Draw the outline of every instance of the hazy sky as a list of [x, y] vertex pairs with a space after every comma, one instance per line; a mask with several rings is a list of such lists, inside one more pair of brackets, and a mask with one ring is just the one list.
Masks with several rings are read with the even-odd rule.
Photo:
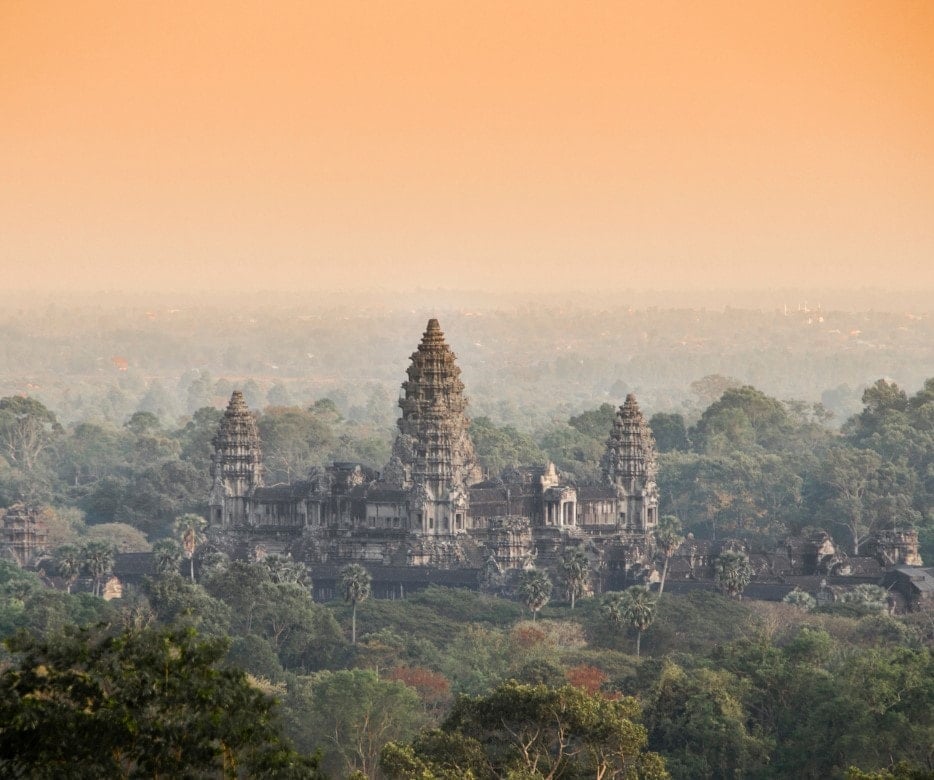
[[447, 287], [537, 289], [559, 302], [566, 287], [869, 286], [934, 290], [934, 2], [600, 2], [393, 0], [312, 2], [0, 0], [0, 263], [5, 287], [80, 289]]

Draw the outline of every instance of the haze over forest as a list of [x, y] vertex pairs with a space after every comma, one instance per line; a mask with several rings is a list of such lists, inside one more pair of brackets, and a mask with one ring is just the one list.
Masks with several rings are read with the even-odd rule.
[[711, 374], [736, 384], [750, 384], [781, 400], [823, 404], [837, 425], [861, 408], [862, 389], [884, 376], [912, 393], [934, 372], [934, 321], [929, 310], [891, 312], [830, 310], [803, 302], [772, 309], [729, 307], [712, 309], [647, 307], [603, 300], [579, 299], [560, 306], [532, 298], [513, 303], [508, 296], [461, 295], [453, 292], [415, 295], [402, 305], [389, 295], [351, 296], [320, 301], [279, 295], [233, 296], [221, 301], [197, 302], [191, 297], [139, 299], [95, 296], [6, 309], [0, 320], [0, 395], [29, 394], [45, 402], [62, 420], [101, 419], [121, 425], [136, 411], [152, 411], [168, 425], [206, 405], [222, 408], [234, 388], [243, 389], [251, 407], [307, 405], [328, 396], [346, 417], [380, 426], [388, 442], [398, 411], [396, 401], [407, 361], [429, 316], [438, 316], [459, 359], [473, 414], [530, 432], [550, 422], [608, 402], [618, 405], [628, 392], [635, 392], [646, 411], [680, 412], [692, 420], [724, 390], [721, 383], [703, 389], [699, 383]]

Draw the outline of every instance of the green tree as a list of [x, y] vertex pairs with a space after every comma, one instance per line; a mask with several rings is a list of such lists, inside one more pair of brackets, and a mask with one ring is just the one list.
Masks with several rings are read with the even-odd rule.
[[752, 579], [753, 571], [747, 555], [743, 551], [725, 550], [716, 559], [714, 565], [716, 579], [721, 589], [732, 598], [740, 599], [743, 591]]
[[137, 437], [153, 434], [161, 430], [161, 423], [157, 415], [147, 411], [138, 411], [131, 416], [123, 426], [129, 431]]
[[663, 515], [654, 533], [657, 546], [664, 558], [663, 568], [659, 585], [658, 596], [662, 595], [665, 586], [670, 560], [684, 540], [680, 521], [675, 515]]
[[551, 580], [544, 571], [532, 569], [521, 572], [516, 591], [517, 595], [532, 613], [532, 620], [534, 621], [538, 612], [547, 604], [550, 599], [552, 588]]
[[352, 644], [356, 646], [356, 612], [357, 604], [367, 599], [371, 591], [372, 578], [368, 571], [360, 564], [348, 564], [340, 570], [340, 584], [345, 600], [351, 603], [352, 613]]
[[368, 778], [375, 778], [381, 749], [389, 740], [410, 740], [425, 723], [423, 708], [415, 690], [400, 682], [382, 679], [372, 670], [352, 669], [332, 672], [324, 671], [309, 677], [298, 678], [290, 688], [288, 699], [293, 720], [290, 727], [297, 744], [310, 751], [317, 746], [324, 747], [324, 766], [336, 777], [347, 777], [356, 771]]
[[268, 569], [271, 578], [274, 583], [281, 584], [290, 583], [310, 588], [307, 571], [304, 564], [292, 560], [290, 556], [268, 555], [259, 563]]
[[91, 492], [81, 503], [87, 514], [89, 522], [125, 522], [157, 538], [171, 533], [175, 519], [186, 512], [203, 511], [210, 488], [208, 472], [196, 468], [190, 464], [173, 457], [155, 465], [128, 468], [127, 476], [106, 477], [94, 486]]
[[157, 466], [167, 461], [177, 460], [179, 449], [179, 443], [164, 431], [158, 417], [148, 412], [135, 412], [125, 424], [124, 427], [130, 439], [130, 446], [128, 452], [128, 465], [134, 470], [139, 471]]
[[152, 546], [144, 533], [137, 529], [125, 523], [101, 523], [87, 527], [86, 536], [88, 540], [105, 541], [113, 544], [118, 552], [122, 553], [131, 552], [151, 552]]
[[861, 544], [879, 525], [879, 518], [872, 511], [872, 506], [877, 496], [874, 485], [879, 470], [882, 466], [882, 460], [878, 454], [870, 450], [859, 450], [849, 447], [837, 446], [828, 451], [815, 478], [811, 491], [813, 501], [819, 514], [828, 517], [832, 523], [842, 526], [851, 534], [853, 555], [858, 555]]
[[116, 473], [125, 465], [127, 458], [127, 437], [125, 432], [109, 424], [88, 422], [81, 422], [74, 426], [58, 448], [58, 471], [62, 479], [67, 481], [75, 487], [97, 482], [107, 476]]
[[816, 606], [816, 599], [808, 593], [796, 587], [783, 598], [783, 602], [791, 605], [804, 612], [811, 612]]
[[600, 461], [605, 449], [605, 440], [610, 428], [599, 438], [594, 438], [567, 424], [554, 422], [538, 434], [539, 444], [549, 460], [553, 461], [563, 474], [581, 480], [599, 480], [601, 476]]
[[214, 450], [212, 440], [216, 434], [223, 412], [213, 407], [202, 407], [194, 412], [190, 420], [179, 430], [172, 434], [179, 442], [181, 446], [180, 455], [181, 459], [206, 472], [208, 472]]
[[71, 594], [71, 589], [82, 571], [83, 563], [83, 555], [81, 550], [77, 545], [71, 544], [63, 544], [55, 551], [54, 558], [54, 562], [58, 575], [65, 581], [67, 593]]
[[684, 669], [666, 658], [657, 668], [651, 668], [644, 683], [644, 720], [649, 736], [648, 746], [665, 756], [666, 764], [676, 780], [756, 777], [767, 765], [770, 746], [768, 739], [756, 734], [748, 724], [751, 719], [743, 701], [744, 686], [736, 676], [727, 671], [703, 669]]
[[274, 710], [274, 700], [250, 685], [242, 672], [218, 667], [226, 649], [224, 640], [201, 640], [192, 631], [164, 630], [125, 631], [115, 636], [78, 630], [43, 641], [22, 633], [6, 643], [17, 659], [0, 677], [0, 774], [13, 777], [57, 778], [146, 777], [236, 777], [245, 774], [260, 776], [321, 778], [314, 760], [297, 755], [281, 737]]
[[757, 445], [770, 449], [778, 448], [791, 429], [791, 421], [787, 411], [781, 402], [750, 386], [726, 389], [720, 398], [706, 409], [691, 433], [691, 439], [698, 452], [722, 453], [751, 448]]
[[100, 597], [102, 584], [105, 577], [112, 571], [115, 559], [115, 546], [102, 541], [92, 541], [85, 544], [82, 550], [82, 562], [83, 570], [93, 579], [93, 594]]
[[175, 532], [179, 539], [184, 556], [189, 560], [190, 580], [195, 582], [194, 563], [194, 557], [197, 550], [206, 540], [205, 530], [207, 526], [207, 521], [199, 515], [191, 513], [186, 513], [176, 519], [174, 526]]
[[182, 549], [178, 542], [172, 539], [162, 539], [153, 546], [153, 558], [156, 571], [160, 574], [178, 574], [179, 566], [183, 553]]
[[232, 635], [233, 614], [231, 608], [219, 599], [213, 597], [202, 587], [181, 576], [176, 570], [155, 578], [147, 578], [143, 581], [142, 590], [156, 616], [163, 624], [189, 627], [197, 630], [200, 634], [218, 637], [226, 637]]
[[611, 403], [603, 403], [598, 409], [586, 411], [578, 415], [569, 418], [568, 424], [582, 433], [594, 439], [603, 440], [608, 437], [613, 427], [616, 413], [616, 409]]
[[243, 636], [256, 635], [268, 642], [284, 667], [298, 671], [316, 670], [332, 665], [337, 655], [345, 646], [339, 627], [330, 609], [314, 603], [308, 588], [293, 582], [278, 583], [273, 581], [270, 570], [261, 563], [232, 562], [226, 569], [216, 571], [204, 579], [206, 591], [231, 608], [231, 633]]
[[636, 700], [626, 697], [613, 700], [570, 686], [552, 688], [542, 685], [525, 685], [509, 680], [484, 697], [460, 697], [439, 729], [422, 734], [411, 746], [387, 745], [383, 752], [382, 767], [390, 778], [473, 778], [488, 780], [499, 778], [596, 778], [600, 780], [631, 778], [658, 780], [669, 777], [660, 756], [645, 751], [646, 730], [637, 720], [640, 711]]
[[626, 626], [636, 630], [636, 656], [641, 657], [641, 640], [643, 632], [651, 625], [655, 618], [657, 602], [646, 587], [636, 585], [628, 588], [624, 591], [606, 594], [601, 609], [603, 615], [616, 627]]
[[545, 462], [545, 455], [529, 436], [521, 433], [512, 426], [497, 426], [486, 416], [473, 419], [470, 424], [470, 434], [475, 446], [478, 458], [493, 476], [500, 474], [504, 469], [524, 464]]
[[664, 453], [675, 451], [688, 451], [689, 445], [684, 418], [681, 414], [660, 412], [653, 415], [648, 422], [654, 436], [658, 451]]
[[877, 585], [862, 583], [843, 594], [841, 598], [842, 603], [853, 606], [862, 611], [880, 613], [886, 611], [888, 594], [885, 589]]
[[579, 549], [574, 549], [566, 552], [562, 558], [561, 569], [566, 585], [568, 596], [573, 610], [577, 599], [584, 591], [590, 566], [589, 561], [585, 553]]
[[54, 414], [39, 401], [31, 397], [11, 396], [0, 398], [0, 450], [10, 463], [27, 473], [31, 473], [37, 465], [41, 455], [63, 431]]
[[328, 449], [335, 440], [334, 428], [321, 416], [299, 407], [277, 407], [271, 406], [266, 408], [258, 423], [259, 431], [264, 445], [265, 461], [272, 480], [291, 483], [294, 478], [302, 478], [309, 468], [323, 463]]

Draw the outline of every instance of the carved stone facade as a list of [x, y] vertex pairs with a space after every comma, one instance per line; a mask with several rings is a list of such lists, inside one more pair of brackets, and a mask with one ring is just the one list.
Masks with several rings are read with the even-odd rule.
[[227, 527], [240, 526], [248, 522], [250, 500], [256, 488], [263, 485], [263, 472], [261, 446], [255, 418], [248, 408], [240, 391], [234, 391], [212, 443], [214, 450], [210, 472], [213, 482], [210, 498], [211, 513], [210, 522]]
[[617, 413], [602, 464], [605, 481], [615, 488], [619, 504], [618, 524], [632, 530], [652, 530], [657, 526], [658, 516], [657, 459], [653, 435], [639, 408], [634, 395], [629, 394]]
[[2, 512], [2, 533], [0, 533], [0, 548], [21, 566], [26, 567], [32, 566], [46, 551], [48, 535], [47, 528], [37, 509], [17, 503]]
[[383, 474], [383, 482], [390, 488], [409, 491], [415, 515], [410, 521], [410, 528], [423, 534], [440, 535], [466, 532], [467, 525], [468, 488], [481, 480], [481, 472], [468, 431], [469, 421], [465, 414], [467, 403], [455, 356], [445, 341], [437, 319], [431, 319], [407, 370], [408, 378], [402, 385], [403, 395], [399, 402], [403, 414], [398, 421], [399, 433], [395, 441], [392, 457]]
[[235, 553], [261, 545], [268, 550], [291, 555], [318, 570], [352, 561], [367, 562], [377, 581], [383, 572], [422, 568], [437, 572], [431, 581], [446, 582], [450, 572], [474, 571], [477, 586], [511, 570], [555, 564], [564, 549], [589, 540], [587, 550], [595, 565], [615, 581], [651, 564], [651, 533], [657, 523], [658, 489], [654, 439], [632, 395], [620, 408], [608, 439], [602, 485], [577, 485], [561, 477], [553, 464], [510, 469], [496, 478], [484, 480], [468, 430], [467, 403], [458, 365], [436, 319], [431, 319], [410, 362], [399, 403], [402, 411], [391, 459], [381, 474], [357, 463], [339, 463], [311, 471], [305, 480], [286, 485], [264, 486], [261, 444], [254, 419], [239, 392], [234, 392], [214, 440], [210, 518], [215, 543]]

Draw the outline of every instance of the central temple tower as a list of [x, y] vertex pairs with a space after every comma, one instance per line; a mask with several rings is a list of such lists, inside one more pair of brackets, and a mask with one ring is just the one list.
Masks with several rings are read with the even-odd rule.
[[643, 533], [655, 528], [658, 518], [657, 458], [654, 438], [633, 394], [629, 394], [617, 412], [602, 462], [604, 481], [616, 490], [618, 502], [617, 525], [631, 531]]
[[212, 443], [214, 450], [210, 470], [213, 484], [209, 500], [211, 522], [223, 526], [237, 526], [247, 523], [249, 512], [249, 501], [255, 488], [264, 485], [261, 445], [255, 419], [246, 404], [241, 392], [237, 390], [232, 393], [231, 398]]
[[412, 354], [399, 403], [402, 414], [391, 460], [384, 473], [384, 481], [399, 488], [412, 491], [417, 515], [411, 519], [412, 527], [431, 534], [455, 533], [466, 529], [467, 487], [481, 480], [481, 472], [468, 431], [469, 421], [465, 413], [467, 403], [455, 356], [447, 344], [437, 319], [430, 319], [417, 350]]

